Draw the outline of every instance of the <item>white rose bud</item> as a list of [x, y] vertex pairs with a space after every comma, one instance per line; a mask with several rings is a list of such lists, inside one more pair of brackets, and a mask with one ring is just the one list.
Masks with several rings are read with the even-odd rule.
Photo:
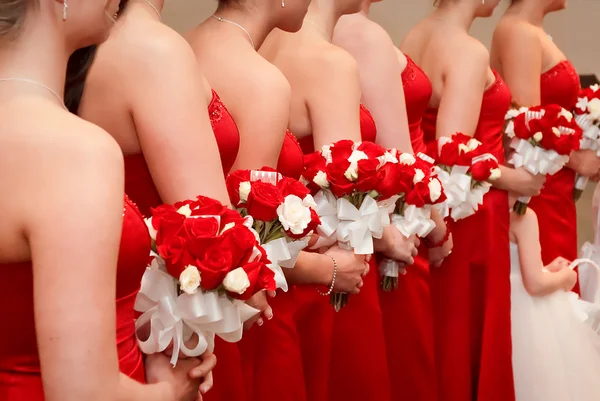
[[571, 121], [573, 117], [572, 113], [566, 110], [567, 109], [562, 109], [560, 113], [559, 112], [559, 116], [561, 116], [565, 117], [566, 120], [570, 122]]
[[246, 202], [248, 198], [249, 193], [251, 190], [251, 183], [247, 181], [246, 181], [239, 183], [239, 191], [240, 201], [242, 202]]
[[314, 200], [313, 196], [309, 194], [303, 200], [303, 205], [309, 207], [314, 208], [312, 209], [317, 209], [318, 206]]
[[296, 235], [301, 235], [307, 228], [311, 221], [311, 215], [310, 208], [304, 205], [302, 199], [294, 195], [290, 195], [285, 198], [284, 202], [277, 208], [277, 212], [279, 220], [286, 231], [290, 231]]
[[587, 109], [589, 113], [593, 119], [599, 119], [600, 117], [600, 99], [596, 98], [593, 98], [593, 99], [589, 101], [587, 105]]
[[543, 134], [541, 132], [537, 132], [533, 135], [533, 139], [537, 142], [541, 142], [542, 138], [543, 140]]
[[192, 213], [191, 209], [189, 205], [185, 205], [181, 207], [176, 211], [180, 214], [185, 216], [189, 218], [190, 217]]
[[361, 160], [365, 160], [369, 158], [363, 151], [354, 150], [348, 159], [350, 165], [344, 174], [349, 181], [355, 181], [358, 177], [358, 162]]
[[239, 294], [243, 294], [250, 286], [250, 282], [246, 272], [240, 267], [229, 272], [225, 277], [223, 281], [223, 285], [227, 291]]
[[555, 136], [560, 137], [561, 135], [561, 134], [560, 130], [556, 127], [552, 127], [552, 131]]
[[464, 153], [468, 153], [470, 150], [468, 146], [462, 143], [458, 145], [459, 152], [459, 154], [461, 150]]
[[416, 161], [415, 157], [412, 154], [408, 153], [402, 153], [399, 157], [399, 161], [401, 164], [408, 165], [413, 165]]
[[599, 90], [597, 89], [600, 89], [600, 85], [596, 84], [594, 84], [590, 86], [590, 89], [595, 92]]
[[501, 176], [501, 171], [499, 168], [495, 168], [490, 171], [490, 176], [488, 180], [491, 181], [493, 181], [499, 179]]
[[425, 175], [423, 171], [420, 169], [415, 169], [415, 174], [413, 179], [413, 183], [416, 184], [420, 182], [424, 179]]
[[430, 198], [432, 202], [436, 202], [440, 197], [442, 193], [442, 187], [440, 181], [437, 179], [432, 179], [428, 184], [428, 186], [430, 194]]
[[472, 151], [481, 145], [481, 142], [473, 138], [472, 138], [468, 141], [467, 145], [468, 149]]
[[318, 171], [314, 178], [313, 177], [313, 182], [319, 186], [320, 188], [324, 188], [324, 189], [328, 188], [330, 184], [329, 183], [327, 179], [327, 174], [323, 171]]
[[196, 293], [201, 281], [200, 273], [196, 267], [192, 265], [188, 265], [185, 270], [181, 273], [179, 278], [180, 286], [182, 291], [188, 294], [194, 294]]
[[157, 234], [157, 230], [155, 230], [152, 224], [152, 217], [145, 219], [145, 223], [149, 232], [151, 239], [155, 241], [156, 239]]

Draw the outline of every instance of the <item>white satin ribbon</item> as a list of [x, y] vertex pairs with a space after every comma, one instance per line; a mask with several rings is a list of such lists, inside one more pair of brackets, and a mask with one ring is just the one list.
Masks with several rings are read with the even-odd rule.
[[[489, 191], [491, 184], [484, 182], [478, 183], [472, 188], [473, 182], [471, 176], [467, 174], [469, 166], [453, 166], [450, 173], [442, 169], [438, 169], [438, 177], [442, 183], [447, 199], [445, 207], [450, 208], [450, 216], [456, 221], [470, 216], [474, 214], [482, 203], [484, 195]], [[447, 210], [441, 210], [444, 217], [448, 215]]]
[[426, 237], [435, 227], [435, 223], [431, 218], [431, 205], [426, 205], [422, 208], [418, 208], [414, 205], [406, 205], [402, 214], [396, 214], [392, 215], [391, 220], [392, 224], [407, 238], [413, 235], [416, 235], [422, 238]]
[[406, 273], [406, 268], [401, 268], [398, 262], [392, 259], [384, 258], [379, 265], [379, 269], [381, 277], [392, 277], [397, 278], [400, 274], [405, 275]]
[[367, 195], [358, 209], [345, 198], [339, 198], [337, 201], [337, 215], [340, 220], [337, 232], [337, 237], [338, 241], [348, 243], [352, 248], [355, 254], [364, 255], [374, 253], [373, 238], [382, 238], [384, 225], [381, 220], [381, 213], [376, 201]]
[[289, 242], [284, 238], [279, 238], [262, 245], [266, 252], [268, 258], [271, 263], [268, 266], [275, 274], [276, 287], [286, 292], [288, 291], [288, 286], [287, 281], [283, 272], [282, 267], [289, 268], [293, 268], [301, 251], [308, 245], [308, 239], [306, 239]]
[[[241, 339], [243, 330], [243, 323], [260, 312], [239, 300], [231, 300], [225, 295], [219, 295], [216, 291], [204, 292], [199, 291], [195, 294], [185, 294], [177, 295], [177, 287], [176, 280], [170, 275], [159, 270], [158, 263], [153, 263], [151, 268], [147, 268], [143, 276], [141, 287], [136, 299], [134, 309], [143, 314], [136, 320], [136, 332], [150, 323], [150, 333], [147, 340], [138, 340], [138, 345], [143, 353], [148, 354], [164, 351], [169, 345], [173, 343], [173, 352], [170, 362], [174, 367], [177, 362], [180, 350], [185, 356], [196, 357], [208, 350], [212, 351], [214, 347], [214, 338], [216, 334], [227, 342], [236, 342]], [[198, 337], [198, 345], [192, 349], [187, 348], [185, 342], [195, 333]]]
[[250, 175], [250, 181], [253, 182], [259, 181], [273, 185], [277, 185], [278, 181], [282, 179], [282, 175], [278, 172], [266, 171], [251, 170]]
[[[576, 114], [575, 119], [583, 132], [582, 138], [580, 142], [580, 149], [596, 151], [597, 156], [600, 157], [600, 128], [590, 119], [588, 114], [582, 114], [580, 115]], [[577, 174], [575, 182], [575, 188], [582, 191], [585, 189], [589, 181], [588, 177]]]
[[552, 175], [562, 169], [569, 159], [569, 156], [559, 154], [553, 150], [547, 150], [533, 145], [528, 141], [518, 138], [514, 138], [511, 143], [511, 147], [516, 150], [510, 161], [516, 168], [523, 167], [533, 174]]
[[319, 235], [318, 241], [312, 246], [312, 249], [318, 249], [322, 247], [328, 247], [334, 244], [337, 240], [336, 232], [339, 225], [339, 219], [337, 215], [337, 201], [334, 195], [328, 190], [322, 189], [314, 196], [314, 200], [317, 206], [315, 209], [316, 213], [320, 216], [321, 223], [316, 230]]

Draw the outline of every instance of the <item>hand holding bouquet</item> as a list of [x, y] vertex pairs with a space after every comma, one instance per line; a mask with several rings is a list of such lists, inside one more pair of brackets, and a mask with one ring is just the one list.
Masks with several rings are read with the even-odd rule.
[[473, 215], [483, 202], [483, 197], [489, 190], [491, 186], [490, 182], [499, 178], [501, 174], [497, 159], [489, 153], [484, 153], [481, 142], [462, 133], [456, 133], [450, 137], [443, 137], [438, 140], [438, 152], [437, 156], [438, 170], [438, 178], [442, 183], [447, 199], [446, 205], [448, 209], [442, 216], [447, 217], [448, 213], [456, 221]]
[[[588, 88], [582, 90], [579, 95], [574, 111], [575, 120], [582, 130], [582, 138], [580, 144], [580, 149], [596, 151], [597, 156], [600, 157], [600, 89], [598, 85], [593, 85]], [[573, 193], [574, 200], [578, 200], [581, 196], [590, 178], [577, 174], [575, 184], [574, 195]]]
[[[173, 345], [172, 364], [176, 364], [180, 351], [187, 356], [194, 357], [213, 349], [215, 334], [229, 342], [239, 341], [242, 335], [243, 323], [259, 312], [243, 302], [262, 290], [275, 290], [274, 272], [267, 267], [269, 261], [249, 226], [248, 220], [214, 200], [201, 196], [194, 200], [189, 200], [172, 205], [162, 205], [152, 210], [152, 217], [146, 220], [151, 235], [154, 257], [142, 279], [142, 284], [135, 303], [135, 310], [143, 313], [136, 323], [136, 330], [150, 324], [150, 336], [145, 340], [137, 339], [143, 353], [150, 354], [164, 351], [169, 345]], [[198, 345], [193, 349], [188, 349], [184, 343], [194, 334], [198, 335]]]
[[[443, 202], [446, 198], [441, 183], [434, 173], [434, 167], [433, 160], [426, 155], [420, 154], [416, 157], [407, 153], [399, 153], [393, 150], [389, 152], [397, 158], [397, 163], [389, 163], [389, 170], [395, 170], [396, 181], [400, 184], [396, 189], [398, 196], [391, 219], [392, 224], [407, 238], [415, 235], [424, 238], [435, 228], [435, 223], [431, 218], [431, 206]], [[382, 278], [381, 286], [384, 291], [397, 290], [400, 267], [399, 262], [385, 257], [380, 264], [379, 267]]]
[[[386, 226], [390, 224], [389, 215], [395, 203], [399, 190], [395, 188], [399, 183], [388, 163], [397, 163], [397, 159], [380, 146], [369, 142], [355, 142], [348, 140], [343, 140], [327, 146], [305, 158], [305, 167], [303, 178], [309, 188], [317, 192], [315, 197], [318, 212], [324, 223], [317, 231], [326, 239], [317, 246], [332, 245], [336, 240], [341, 248], [350, 250], [359, 255], [370, 255], [374, 252], [373, 238], [380, 239]], [[337, 311], [347, 303], [347, 294], [330, 294], [332, 304]], [[382, 205], [377, 202], [385, 201]]]
[[243, 216], [250, 218], [252, 228], [256, 232], [262, 247], [266, 250], [267, 256], [270, 261], [269, 267], [274, 271], [277, 287], [287, 291], [288, 286], [281, 267], [291, 268], [295, 265], [298, 255], [308, 244], [308, 239], [315, 231], [321, 222], [316, 211], [317, 206], [307, 187], [298, 181], [287, 177], [283, 178], [274, 170], [267, 168], [259, 170], [239, 170], [232, 173], [228, 176], [226, 182], [231, 202]]
[[[581, 129], [578, 125], [570, 112], [557, 105], [550, 105], [546, 106], [539, 106], [510, 111], [506, 118], [509, 120], [505, 132], [509, 138], [512, 138], [511, 146], [515, 151], [509, 161], [516, 168], [523, 167], [532, 174], [552, 175], [561, 170], [568, 161], [572, 151], [579, 149], [582, 133]], [[515, 212], [519, 214], [525, 213], [530, 197], [522, 197], [518, 199], [514, 206]]]

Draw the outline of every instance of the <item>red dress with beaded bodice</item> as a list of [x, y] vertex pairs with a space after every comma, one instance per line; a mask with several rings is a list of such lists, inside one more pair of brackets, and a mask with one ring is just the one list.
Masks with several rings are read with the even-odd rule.
[[[431, 294], [434, 317], [436, 362], [438, 373], [439, 401], [513, 401], [514, 395], [511, 354], [510, 305], [509, 209], [507, 192], [492, 188], [485, 196], [483, 204], [474, 215], [458, 221], [452, 225], [454, 246], [452, 254], [446, 258], [442, 266], [431, 270]], [[479, 119], [475, 135], [486, 151], [494, 155], [500, 163], [504, 163], [502, 135], [505, 114], [510, 105], [511, 97], [510, 91], [498, 74], [494, 73], [496, 81], [484, 93]], [[422, 122], [426, 141], [435, 141], [437, 109], [428, 109]]]
[[[390, 292], [379, 290], [380, 301], [386, 338], [387, 361], [390, 373], [392, 401], [437, 401], [437, 385], [434, 354], [433, 321], [430, 296], [428, 251], [423, 242], [413, 265], [406, 268], [406, 274], [399, 276], [398, 289]], [[412, 146], [415, 154], [426, 151], [422, 127], [422, 118], [429, 103], [432, 92], [431, 84], [425, 73], [407, 56], [407, 64], [402, 74], [404, 93]]]
[[[548, 176], [540, 195], [531, 199], [529, 206], [537, 213], [540, 233], [540, 241], [542, 248], [542, 258], [545, 265], [551, 263], [555, 258], [560, 256], [572, 261], [577, 258], [577, 224], [576, 207], [573, 195], [576, 174], [574, 170], [566, 167], [552, 176]], [[557, 104], [570, 111], [575, 107], [580, 89], [580, 82], [577, 72], [571, 63], [566, 60], [559, 63], [549, 70], [541, 75], [540, 83], [541, 99], [541, 105]]]
[[[34, 317], [33, 271], [31, 261], [24, 262], [0, 264], [0, 299], [5, 306], [0, 309], [0, 319], [3, 323], [3, 333], [0, 337], [0, 401], [43, 401], [44, 397], [38, 353]], [[116, 344], [121, 372], [143, 383], [145, 379], [144, 366], [135, 335], [134, 312], [133, 305], [140, 286], [142, 276], [149, 261], [150, 247], [150, 240], [146, 226], [140, 213], [134, 204], [126, 198], [123, 215], [123, 224], [117, 269], [116, 306]]]

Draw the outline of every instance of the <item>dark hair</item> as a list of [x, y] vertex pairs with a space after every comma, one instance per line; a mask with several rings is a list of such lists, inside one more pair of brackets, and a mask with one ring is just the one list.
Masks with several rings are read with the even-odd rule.
[[85, 80], [95, 57], [97, 49], [97, 45], [93, 45], [91, 46], [76, 50], [70, 57], [68, 62], [65, 85], [65, 95], [64, 93], [65, 104], [71, 113], [77, 114], [85, 86]]

